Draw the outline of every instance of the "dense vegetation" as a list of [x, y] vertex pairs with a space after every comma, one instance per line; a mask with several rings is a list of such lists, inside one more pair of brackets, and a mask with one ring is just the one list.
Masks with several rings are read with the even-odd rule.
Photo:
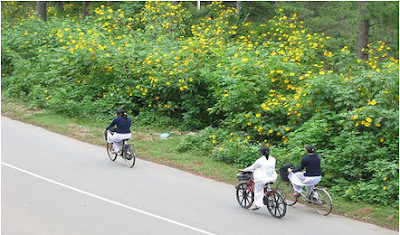
[[[216, 2], [202, 6], [202, 12], [166, 2], [125, 2], [112, 7], [98, 6], [92, 15], [83, 20], [74, 15], [73, 4], [65, 4], [62, 17], [55, 7], [48, 7], [49, 21], [42, 22], [33, 10], [29, 11], [10, 2], [2, 5], [2, 87], [6, 87], [9, 95], [24, 99], [34, 108], [46, 108], [69, 116], [89, 116], [105, 120], [118, 108], [124, 108], [143, 124], [173, 125], [190, 130], [201, 130], [195, 135], [188, 135], [177, 148], [181, 151], [207, 150], [213, 158], [243, 167], [253, 163], [261, 144], [270, 146], [280, 165], [290, 162], [299, 164], [305, 144], [315, 144], [321, 157], [324, 172], [323, 183], [338, 195], [351, 199], [398, 207], [399, 175], [399, 137], [399, 67], [398, 60], [390, 56], [391, 47], [381, 42], [368, 44], [369, 60], [360, 60], [346, 47], [333, 51], [324, 46], [333, 38], [325, 35], [307, 31], [296, 14], [284, 15], [285, 10], [278, 8], [266, 23], [244, 22], [235, 9]], [[11, 17], [15, 12], [25, 10], [26, 16], [19, 18]]]

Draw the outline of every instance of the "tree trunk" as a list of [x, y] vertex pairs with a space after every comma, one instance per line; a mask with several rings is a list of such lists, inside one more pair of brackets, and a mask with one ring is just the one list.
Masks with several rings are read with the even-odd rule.
[[47, 21], [47, 13], [46, 2], [44, 1], [36, 1], [36, 3], [38, 14], [43, 21]]
[[358, 50], [357, 54], [358, 58], [365, 59], [363, 60], [368, 60], [368, 55], [367, 46], [369, 39], [369, 30], [370, 24], [369, 20], [365, 18], [366, 14], [366, 11], [365, 2], [361, 1], [360, 4], [360, 19], [358, 31], [359, 31], [358, 40]]
[[90, 2], [86, 1], [83, 1], [82, 15], [82, 19], [83, 21], [88, 13], [86, 9], [87, 9], [87, 5], [88, 6]]
[[56, 6], [56, 7], [59, 11], [63, 10], [63, 2], [61, 1], [57, 1], [55, 2]]
[[236, 7], [237, 13], [237, 15], [240, 14], [242, 8], [241, 3], [241, 1], [237, 1]]

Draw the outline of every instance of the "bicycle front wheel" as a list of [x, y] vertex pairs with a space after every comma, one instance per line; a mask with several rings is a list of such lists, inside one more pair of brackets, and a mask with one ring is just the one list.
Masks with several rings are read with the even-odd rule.
[[238, 202], [241, 207], [246, 209], [250, 208], [253, 203], [254, 199], [254, 194], [247, 185], [246, 183], [240, 183], [236, 188], [236, 197]]
[[113, 147], [112, 143], [107, 143], [107, 145], [106, 145], [108, 157], [109, 157], [111, 161], [115, 161], [117, 157], [117, 154], [112, 153], [113, 149]]
[[295, 192], [291, 183], [292, 182], [286, 182], [282, 181], [277, 184], [276, 189], [279, 191], [286, 201], [287, 205], [290, 206], [295, 205], [298, 199], [298, 198], [293, 196], [293, 195]]
[[319, 214], [326, 216], [331, 213], [333, 205], [331, 196], [329, 194], [325, 189], [319, 188], [315, 188], [311, 197], [311, 201], [314, 208]]
[[269, 212], [270, 212], [270, 214], [276, 218], [280, 218], [284, 217], [286, 213], [287, 205], [285, 200], [282, 195], [278, 192], [274, 190], [270, 192], [264, 198], [264, 204], [266, 204]]
[[125, 161], [125, 163], [128, 167], [132, 168], [135, 164], [136, 157], [133, 147], [132, 148], [129, 144], [123, 153], [123, 157]]

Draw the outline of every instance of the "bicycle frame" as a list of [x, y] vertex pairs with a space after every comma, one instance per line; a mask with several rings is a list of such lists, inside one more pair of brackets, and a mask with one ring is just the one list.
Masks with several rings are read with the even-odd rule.
[[[275, 189], [273, 189], [269, 186], [273, 183], [266, 183], [264, 187], [264, 195], [266, 196], [269, 191], [270, 191], [278, 192], [279, 194], [279, 191]], [[250, 179], [246, 184], [247, 188], [248, 186], [250, 190], [252, 192], [254, 192], [255, 183], [253, 179]]]

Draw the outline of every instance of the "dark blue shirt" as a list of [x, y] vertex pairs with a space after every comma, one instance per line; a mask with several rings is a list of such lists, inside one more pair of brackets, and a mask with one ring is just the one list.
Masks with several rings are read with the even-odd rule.
[[114, 125], [117, 125], [117, 133], [123, 134], [130, 133], [131, 133], [130, 128], [131, 124], [131, 120], [128, 116], [126, 121], [124, 118], [125, 117], [116, 117], [112, 122], [107, 128], [107, 130], [111, 129]]
[[306, 174], [305, 172], [304, 176], [321, 176], [320, 160], [319, 156], [312, 153], [311, 153], [302, 158], [301, 164], [299, 168], [293, 170], [293, 172], [297, 172], [302, 171], [305, 167], [306, 169]]

